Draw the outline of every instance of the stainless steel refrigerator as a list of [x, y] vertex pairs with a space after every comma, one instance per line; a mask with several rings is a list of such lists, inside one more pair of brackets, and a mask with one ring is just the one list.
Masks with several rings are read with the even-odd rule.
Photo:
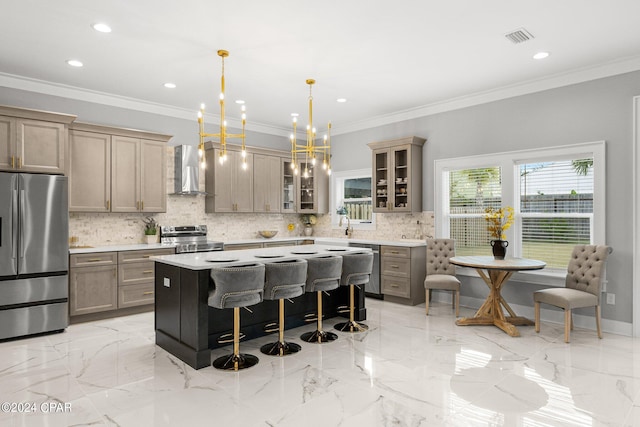
[[68, 325], [68, 186], [66, 177], [57, 175], [25, 174], [0, 172], [0, 340], [44, 332], [64, 330]]

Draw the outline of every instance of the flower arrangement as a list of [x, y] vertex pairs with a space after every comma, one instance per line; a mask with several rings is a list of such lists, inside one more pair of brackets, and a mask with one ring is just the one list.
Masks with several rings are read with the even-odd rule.
[[513, 207], [507, 206], [508, 207], [494, 208], [486, 208], [484, 217], [487, 222], [487, 229], [491, 237], [495, 239], [504, 240], [506, 239], [505, 231], [510, 228], [514, 221], [514, 211]]
[[144, 231], [145, 235], [156, 235], [157, 233], [157, 229], [158, 225], [154, 218], [150, 217], [146, 217], [143, 221], [145, 225], [145, 227]]
[[301, 218], [302, 223], [306, 225], [307, 226], [312, 226], [316, 224], [317, 223], [317, 219], [315, 215], [311, 214], [303, 214]]
[[289, 223], [287, 227], [288, 231], [290, 232], [294, 231], [295, 227], [295, 224], [291, 223]]

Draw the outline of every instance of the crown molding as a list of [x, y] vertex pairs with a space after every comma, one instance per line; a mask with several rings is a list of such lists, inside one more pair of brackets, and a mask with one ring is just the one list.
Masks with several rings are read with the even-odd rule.
[[[116, 107], [187, 120], [196, 121], [196, 113], [192, 110], [142, 100], [138, 99], [85, 89], [67, 85], [0, 72], [0, 86], [37, 93]], [[275, 126], [253, 122], [246, 125], [246, 130], [289, 138], [290, 131]], [[227, 120], [229, 127], [241, 129], [241, 120], [229, 118]], [[219, 122], [220, 115], [205, 113], [205, 122]]]
[[[640, 56], [635, 56], [569, 71], [538, 79], [532, 80], [429, 104], [405, 110], [349, 123], [333, 125], [332, 135], [339, 135], [469, 107], [528, 94], [640, 70]], [[194, 111], [177, 107], [60, 84], [0, 72], [0, 86], [100, 104], [188, 120], [194, 120]], [[246, 130], [289, 138], [290, 130], [281, 127], [265, 124], [252, 122], [246, 125]], [[219, 115], [206, 113], [205, 122], [216, 122], [220, 120]], [[241, 128], [240, 120], [228, 119], [229, 127]]]
[[333, 125], [332, 135], [339, 135], [432, 115], [524, 95], [612, 76], [640, 70], [640, 56], [625, 58], [594, 66], [586, 67], [545, 77], [472, 94], [384, 115], [378, 116], [355, 122]]

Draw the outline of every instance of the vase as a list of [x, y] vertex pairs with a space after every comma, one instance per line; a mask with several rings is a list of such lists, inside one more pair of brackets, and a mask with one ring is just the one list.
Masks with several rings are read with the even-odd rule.
[[312, 236], [313, 232], [313, 229], [311, 225], [306, 225], [304, 228], [303, 232], [305, 236]]
[[148, 244], [152, 244], [157, 243], [157, 235], [145, 235], [147, 245]]
[[507, 248], [508, 244], [508, 241], [496, 239], [497, 240], [492, 240], [490, 241], [492, 248], [493, 254], [495, 259], [502, 260], [505, 258]]

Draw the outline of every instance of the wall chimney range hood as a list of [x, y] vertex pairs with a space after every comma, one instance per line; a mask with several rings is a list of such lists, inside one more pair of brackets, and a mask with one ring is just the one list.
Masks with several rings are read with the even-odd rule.
[[197, 147], [186, 145], [180, 145], [175, 147], [174, 152], [174, 160], [175, 170], [174, 174], [175, 182], [174, 186], [175, 190], [174, 194], [183, 195], [193, 195], [206, 194], [199, 191], [199, 160]]

